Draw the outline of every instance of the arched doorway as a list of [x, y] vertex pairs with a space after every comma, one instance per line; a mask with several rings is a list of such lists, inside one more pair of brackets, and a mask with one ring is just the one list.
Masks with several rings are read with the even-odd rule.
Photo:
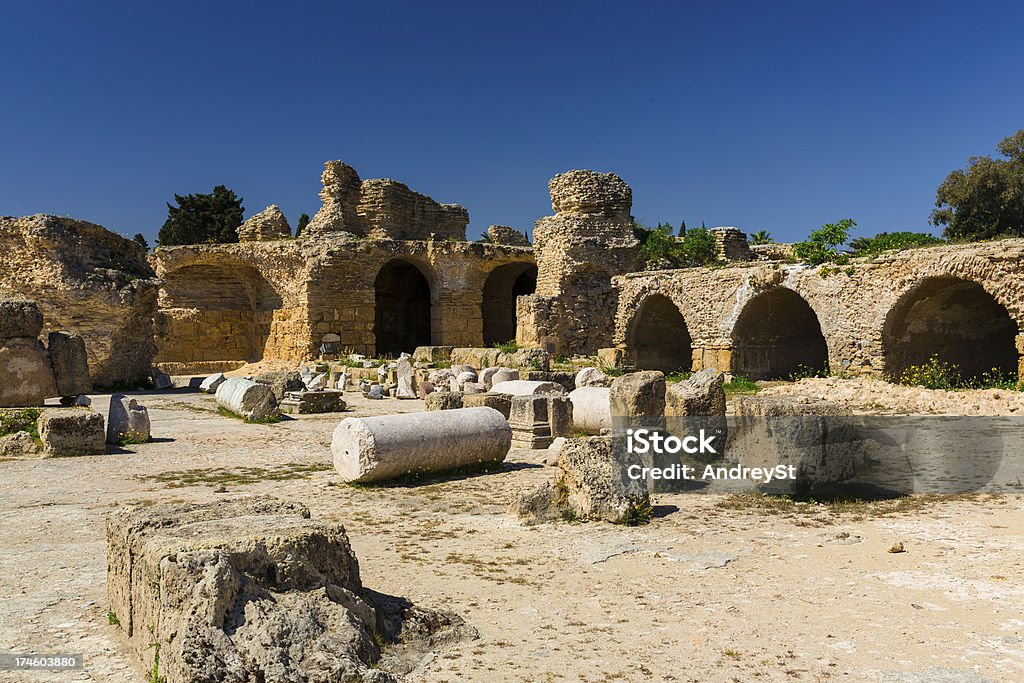
[[627, 335], [627, 347], [632, 351], [637, 370], [659, 370], [664, 372], [687, 371], [692, 370], [692, 341], [685, 320], [673, 302], [664, 295], [654, 294], [645, 299], [641, 304]]
[[944, 276], [925, 279], [899, 300], [886, 317], [882, 336], [886, 376], [897, 381], [909, 366], [926, 364], [934, 355], [944, 362], [957, 366], [962, 379], [973, 380], [994, 369], [1006, 377], [1017, 377], [1018, 357], [1015, 342], [1019, 327], [1004, 307], [978, 283], [954, 277]]
[[775, 288], [757, 295], [746, 304], [734, 326], [733, 337], [732, 369], [734, 373], [744, 375], [752, 379], [788, 379], [794, 374], [822, 372], [828, 368], [828, 349], [817, 317], [810, 305], [797, 293], [785, 288]]
[[411, 352], [418, 346], [430, 345], [431, 341], [431, 293], [429, 281], [420, 268], [412, 263], [399, 259], [395, 259], [382, 266], [375, 280], [375, 315], [374, 330], [376, 355], [381, 356], [396, 356], [403, 352]]
[[537, 267], [530, 263], [514, 263], [497, 267], [489, 275], [484, 285], [481, 306], [483, 329], [483, 342], [485, 346], [515, 340], [517, 331], [516, 314], [516, 300], [518, 296], [533, 294], [536, 290], [537, 276]]

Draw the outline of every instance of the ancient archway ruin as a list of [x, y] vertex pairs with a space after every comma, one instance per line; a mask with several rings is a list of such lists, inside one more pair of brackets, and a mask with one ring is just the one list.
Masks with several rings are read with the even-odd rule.
[[632, 355], [636, 368], [640, 370], [660, 370], [664, 372], [689, 371], [692, 367], [692, 341], [684, 318], [673, 302], [663, 294], [653, 294], [643, 301], [628, 332], [627, 345]]
[[733, 329], [732, 372], [754, 379], [787, 379], [796, 374], [823, 372], [828, 366], [828, 350], [817, 315], [806, 301], [794, 291], [784, 288], [774, 288], [759, 294], [745, 305]]
[[411, 352], [418, 346], [430, 345], [431, 341], [431, 287], [427, 278], [417, 265], [401, 259], [392, 259], [381, 268], [375, 280], [375, 313], [374, 330], [376, 354], [384, 356], [396, 356], [403, 352]]
[[262, 359], [269, 334], [274, 311], [282, 306], [281, 298], [267, 280], [253, 267], [241, 264], [195, 264], [172, 270], [164, 274], [164, 284], [160, 293], [160, 318], [159, 360], [165, 362], [218, 361], [257, 361]]
[[483, 330], [483, 342], [485, 346], [515, 340], [517, 331], [516, 312], [516, 301], [518, 296], [529, 295], [535, 293], [537, 280], [537, 267], [531, 263], [513, 263], [497, 267], [489, 275], [484, 285], [481, 306]]
[[994, 370], [1006, 377], [1017, 377], [1018, 357], [1015, 344], [1018, 326], [1005, 307], [998, 302], [979, 283], [954, 277], [932, 277], [924, 280], [901, 298], [887, 315], [883, 330], [883, 343], [886, 376], [897, 381], [908, 367], [927, 363], [933, 356], [944, 362], [957, 366], [964, 380], [976, 379]]

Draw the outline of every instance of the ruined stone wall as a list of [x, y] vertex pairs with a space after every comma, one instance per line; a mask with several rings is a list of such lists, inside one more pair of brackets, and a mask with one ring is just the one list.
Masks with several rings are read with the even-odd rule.
[[256, 241], [270, 241], [290, 238], [291, 234], [291, 228], [285, 216], [277, 205], [271, 205], [262, 211], [252, 216], [241, 224], [237, 230], [239, 242]]
[[538, 266], [537, 292], [533, 300], [522, 301], [519, 305], [519, 344], [538, 345], [558, 354], [591, 353], [611, 343], [612, 329], [607, 323], [608, 311], [615, 309], [617, 294], [611, 283], [612, 277], [635, 270], [638, 243], [633, 234], [630, 212], [632, 196], [629, 186], [616, 175], [596, 173], [592, 171], [571, 171], [554, 177], [548, 184], [555, 215], [538, 220], [534, 229], [534, 249]]
[[43, 334], [57, 330], [66, 330], [84, 338], [89, 359], [89, 368], [93, 383], [98, 386], [135, 381], [148, 375], [156, 348], [153, 341], [153, 318], [156, 311], [158, 282], [141, 246], [94, 223], [49, 215], [21, 217], [0, 217], [0, 294], [19, 295], [36, 301], [45, 319]]
[[442, 204], [425, 195], [413, 191], [402, 183], [389, 179], [374, 179], [361, 181], [355, 169], [340, 161], [327, 161], [322, 175], [321, 208], [301, 234], [306, 239], [316, 239], [322, 236], [345, 232], [357, 236], [365, 236], [377, 239], [408, 240], [443, 239], [465, 240], [465, 233], [469, 218], [466, 209], [456, 204]]
[[[629, 274], [615, 279], [619, 299], [614, 321], [614, 341], [630, 358], [644, 342], [635, 333], [644, 314], [645, 303], [660, 296], [670, 299], [685, 321], [686, 332], [692, 340], [692, 369], [714, 367], [739, 371], [737, 322], [759, 296], [789, 289], [808, 305], [818, 320], [832, 371], [854, 374], [886, 375], [901, 344], [908, 340], [919, 346], [933, 345], [940, 357], [954, 352], [959, 339], [967, 345], [987, 344], [986, 335], [1003, 335], [1014, 353], [1024, 352], [1024, 274], [1024, 239], [965, 245], [947, 245], [891, 253], [842, 268], [776, 264], [671, 270]], [[971, 320], [971, 316], [988, 306], [996, 317], [1001, 310], [1009, 320]], [[797, 299], [775, 296], [777, 310]], [[765, 317], [772, 315], [771, 307], [762, 307]]]

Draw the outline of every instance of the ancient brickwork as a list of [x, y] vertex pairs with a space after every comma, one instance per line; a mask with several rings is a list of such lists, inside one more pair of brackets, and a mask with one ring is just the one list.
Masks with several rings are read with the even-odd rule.
[[491, 243], [515, 246], [530, 246], [529, 238], [523, 233], [510, 226], [493, 225], [488, 227], [487, 234]]
[[760, 257], [749, 248], [746, 234], [736, 227], [716, 227], [711, 230], [716, 242], [716, 251], [720, 260], [733, 261], [751, 261], [756, 260]]
[[291, 228], [286, 218], [277, 205], [272, 205], [243, 222], [237, 231], [240, 242], [255, 241], [267, 241], [285, 239], [291, 237]]
[[25, 217], [0, 217], [0, 295], [19, 295], [36, 301], [45, 319], [44, 333], [62, 329], [81, 336], [85, 341], [92, 380], [98, 386], [135, 381], [148, 374], [156, 349], [153, 339], [153, 317], [156, 311], [158, 282], [141, 246], [94, 223], [49, 215], [36, 215]]
[[321, 208], [301, 234], [304, 239], [315, 239], [321, 236], [342, 233], [379, 239], [408, 240], [439, 239], [465, 240], [465, 231], [469, 219], [467, 209], [455, 204], [441, 204], [427, 196], [413, 191], [402, 183], [389, 179], [374, 179], [361, 181], [355, 169], [340, 161], [328, 161], [322, 175]]
[[555, 215], [538, 220], [534, 229], [534, 246], [538, 267], [537, 293], [532, 300], [519, 300], [518, 341], [524, 345], [538, 345], [558, 354], [591, 353], [610, 344], [612, 328], [607, 324], [608, 311], [616, 309], [616, 293], [611, 284], [612, 277], [635, 270], [638, 243], [633, 234], [630, 214], [632, 197], [630, 187], [619, 176], [588, 171], [571, 171], [554, 177], [548, 184]]

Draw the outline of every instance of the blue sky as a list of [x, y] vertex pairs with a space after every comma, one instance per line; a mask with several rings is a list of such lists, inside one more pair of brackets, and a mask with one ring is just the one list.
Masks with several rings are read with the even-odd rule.
[[973, 154], [994, 154], [996, 141], [1024, 126], [1023, 45], [1024, 2], [987, 3], [651, 2], [382, 3], [244, 2], [41, 2], [5, 3], [0, 14], [0, 214], [59, 213], [91, 220], [123, 233], [155, 237], [174, 193], [205, 192], [223, 183], [245, 198], [246, 217], [275, 202], [294, 224], [301, 212], [316, 213], [322, 161], [340, 157], [366, 178], [392, 177], [443, 202], [461, 203], [470, 210], [470, 238], [495, 222], [523, 229], [551, 211], [546, 182], [554, 174], [577, 167], [618, 173], [634, 188], [634, 216], [648, 224], [667, 221], [769, 230], [779, 240], [799, 240], [819, 224], [850, 216], [859, 222], [858, 234], [925, 229], [938, 183]]

